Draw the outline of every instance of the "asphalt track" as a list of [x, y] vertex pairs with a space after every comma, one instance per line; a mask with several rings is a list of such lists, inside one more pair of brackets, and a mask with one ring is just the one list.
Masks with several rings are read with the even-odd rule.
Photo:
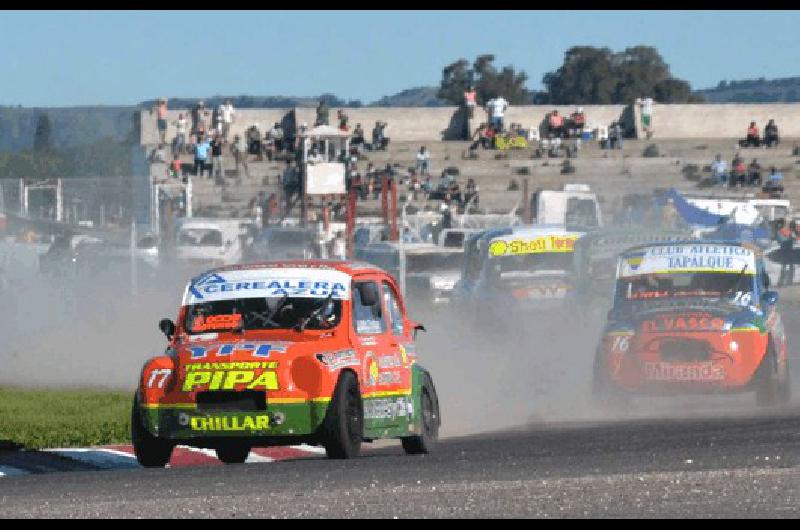
[[665, 419], [533, 427], [442, 442], [435, 454], [421, 457], [406, 457], [398, 446], [367, 451], [355, 461], [334, 461], [318, 458], [233, 466], [58, 473], [4, 478], [0, 482], [0, 517], [15, 517], [431, 517], [797, 517], [800, 504], [800, 413], [791, 410], [770, 414], [728, 415], [723, 418]]

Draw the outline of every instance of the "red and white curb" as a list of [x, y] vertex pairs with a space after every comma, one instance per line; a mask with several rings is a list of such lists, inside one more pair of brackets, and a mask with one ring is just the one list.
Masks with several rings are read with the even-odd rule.
[[[73, 470], [102, 470], [135, 469], [140, 467], [135, 458], [132, 445], [113, 445], [108, 446], [85, 448], [64, 448], [48, 449], [36, 453], [40, 455], [49, 455], [59, 460], [60, 465], [56, 467], [40, 462], [28, 466], [20, 460], [20, 465], [14, 462], [13, 454], [10, 455], [12, 461], [8, 465], [0, 461], [0, 477], [24, 475]], [[323, 457], [325, 453], [324, 448], [305, 445], [283, 447], [257, 448], [252, 449], [246, 463], [266, 463], [303, 458]], [[215, 450], [197, 448], [186, 446], [177, 446], [173, 452], [168, 468], [218, 466], [225, 465], [217, 459]], [[64, 466], [64, 460], [74, 462], [75, 466]]]

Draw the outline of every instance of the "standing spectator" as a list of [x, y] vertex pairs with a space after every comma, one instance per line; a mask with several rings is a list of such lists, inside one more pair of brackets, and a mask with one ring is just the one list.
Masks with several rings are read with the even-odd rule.
[[580, 138], [586, 124], [586, 118], [583, 107], [578, 107], [574, 113], [570, 116], [571, 136]]
[[464, 198], [465, 205], [468, 205], [474, 198], [474, 206], [477, 208], [479, 205], [479, 188], [476, 184], [474, 178], [469, 178], [466, 186]]
[[371, 150], [384, 150], [388, 147], [389, 139], [385, 135], [385, 129], [388, 123], [380, 121], [376, 121], [375, 126], [372, 132], [372, 141]]
[[755, 121], [752, 121], [747, 129], [747, 133], [745, 143], [745, 147], [760, 147], [760, 137], [759, 130], [757, 126]]
[[178, 119], [174, 123], [176, 130], [176, 134], [172, 146], [174, 154], [180, 154], [184, 152], [186, 145], [186, 140], [188, 125], [188, 121], [183, 113], [179, 113]]
[[225, 143], [227, 143], [231, 126], [235, 120], [235, 110], [230, 99], [226, 99], [219, 107], [218, 112], [221, 128], [222, 137]]
[[194, 176], [202, 176], [205, 169], [208, 158], [209, 152], [211, 149], [211, 145], [207, 137], [199, 136], [197, 144], [195, 146], [195, 157]]
[[779, 137], [777, 125], [774, 123], [774, 119], [770, 119], [768, 123], [765, 128], [764, 138], [764, 142], [767, 147], [770, 148], [777, 146], [779, 143]]
[[343, 260], [347, 259], [347, 246], [346, 239], [343, 231], [337, 231], [335, 237], [333, 241], [332, 250], [332, 255], [333, 259]]
[[652, 98], [649, 97], [645, 98], [637, 99], [637, 103], [640, 107], [642, 127], [647, 139], [652, 138], [653, 134], [652, 122], [653, 108], [654, 103]]
[[477, 91], [473, 85], [469, 85], [467, 89], [464, 93], [464, 104], [467, 110], [468, 114], [468, 118], [471, 119], [474, 117], [474, 111], [476, 107], [477, 103]]
[[416, 171], [421, 175], [428, 175], [430, 166], [430, 156], [425, 146], [422, 146], [416, 156]]
[[248, 154], [257, 156], [257, 161], [262, 161], [263, 159], [261, 134], [258, 128], [257, 124], [253, 124], [247, 131], [247, 136]]
[[324, 125], [329, 125], [329, 108], [327, 104], [323, 100], [319, 100], [318, 106], [316, 110], [316, 119], [315, 126]]
[[717, 183], [722, 185], [726, 184], [728, 180], [727, 167], [727, 163], [722, 159], [721, 154], [717, 154], [714, 161], [711, 165], [712, 174]]
[[275, 122], [271, 129], [268, 132], [268, 137], [272, 140], [275, 152], [278, 153], [283, 151], [284, 147], [283, 141], [284, 139], [284, 132], [280, 123], [281, 122]]
[[204, 102], [200, 100], [191, 111], [192, 127], [191, 134], [196, 136], [199, 142], [200, 136], [204, 135], [207, 130], [206, 121], [209, 115], [208, 111], [206, 110]]
[[607, 142], [609, 149], [613, 149], [617, 148], [622, 149], [623, 139], [622, 129], [620, 123], [616, 121], [611, 124], [609, 131], [609, 137]]
[[504, 129], [504, 114], [510, 104], [501, 96], [497, 96], [487, 102], [487, 110], [490, 116], [490, 123], [495, 127], [498, 132], [502, 132]]
[[223, 139], [221, 134], [218, 131], [215, 135], [211, 145], [212, 161], [212, 166], [213, 176], [218, 180], [216, 181], [221, 182], [224, 176], [223, 161]]
[[298, 169], [294, 159], [286, 159], [286, 167], [282, 176], [281, 181], [283, 187], [285, 200], [285, 211], [288, 212], [290, 207], [291, 201], [294, 195], [300, 193], [300, 177]]
[[167, 119], [167, 100], [164, 98], [160, 98], [153, 110], [157, 113], [157, 126], [159, 133], [159, 142], [162, 144], [166, 143]]
[[230, 147], [232, 155], [233, 155], [236, 167], [237, 175], [239, 174], [239, 168], [241, 164], [244, 167], [245, 175], [249, 177], [249, 171], [245, 149], [241, 136], [236, 134]]
[[344, 111], [341, 109], [337, 111], [337, 117], [339, 125], [338, 126], [340, 130], [345, 132], [349, 130], [348, 122], [349, 118]]
[[551, 137], [560, 138], [564, 138], [564, 118], [559, 113], [557, 109], [556, 109], [551, 112], [548, 120], [549, 128], [549, 132]]
[[750, 186], [761, 186], [762, 184], [761, 167], [756, 158], [754, 158], [748, 167], [748, 182]]
[[353, 137], [351, 141], [351, 145], [355, 145], [359, 146], [364, 144], [365, 140], [364, 138], [365, 136], [364, 131], [361, 124], [357, 123], [355, 128], [353, 132]]
[[793, 247], [797, 228], [794, 220], [787, 226], [785, 218], [781, 227], [777, 232], [776, 239], [780, 246], [780, 250], [781, 274], [777, 286], [780, 287], [793, 284], [794, 274]]

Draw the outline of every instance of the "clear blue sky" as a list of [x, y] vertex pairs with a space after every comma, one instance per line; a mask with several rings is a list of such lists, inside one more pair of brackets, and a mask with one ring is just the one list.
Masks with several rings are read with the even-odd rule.
[[708, 88], [723, 79], [800, 76], [800, 12], [623, 12], [423, 12], [205, 12], [5, 12], [0, 12], [0, 80], [0, 105], [51, 106], [98, 104], [131, 104], [157, 96], [266, 95], [314, 96], [326, 92], [366, 102], [415, 86], [438, 85], [442, 67], [461, 57], [471, 60], [480, 53], [495, 53], [497, 66], [511, 64], [529, 73], [529, 88], [540, 89], [542, 75], [560, 66], [565, 49], [573, 45], [607, 46], [616, 51], [641, 43], [657, 47], [676, 76], [687, 80], [696, 88]]

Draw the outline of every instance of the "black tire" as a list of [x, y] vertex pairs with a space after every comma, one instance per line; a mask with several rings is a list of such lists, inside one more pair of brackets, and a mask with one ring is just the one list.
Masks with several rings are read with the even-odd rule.
[[592, 386], [592, 396], [596, 404], [606, 412], [613, 413], [626, 412], [630, 410], [631, 406], [631, 397], [623, 391], [617, 389], [610, 380], [605, 370], [601, 367], [600, 362], [601, 358], [598, 354], [595, 359]]
[[216, 448], [215, 451], [219, 460], [226, 464], [244, 464], [250, 454], [251, 448], [247, 445], [234, 443], [230, 443]]
[[342, 371], [333, 398], [327, 412], [323, 427], [323, 442], [328, 458], [333, 459], [350, 459], [359, 455], [363, 438], [363, 403], [358, 382], [356, 377], [351, 371]]
[[441, 425], [441, 419], [438, 398], [432, 382], [428, 374], [425, 373], [421, 391], [421, 404], [420, 411], [422, 432], [420, 436], [401, 438], [402, 446], [406, 454], [413, 455], [430, 454], [435, 448], [438, 441], [439, 429]]
[[173, 449], [173, 444], [169, 441], [154, 436], [145, 428], [140, 413], [138, 396], [134, 398], [131, 416], [131, 436], [135, 457], [140, 465], [147, 468], [163, 468], [169, 463]]

